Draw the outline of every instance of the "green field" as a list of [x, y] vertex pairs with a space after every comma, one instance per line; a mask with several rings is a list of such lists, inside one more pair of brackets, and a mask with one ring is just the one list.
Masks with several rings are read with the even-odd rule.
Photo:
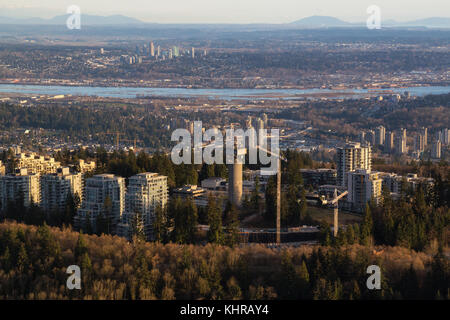
[[[330, 224], [333, 224], [333, 209], [316, 207], [308, 206], [308, 212], [314, 220], [320, 221], [324, 221]], [[352, 214], [347, 212], [339, 211], [339, 224], [347, 224], [360, 223], [362, 219], [362, 216], [357, 214]]]
[[[308, 206], [308, 212], [313, 219], [319, 222], [323, 221], [333, 225], [333, 209], [325, 208], [318, 207]], [[248, 217], [241, 222], [241, 227], [254, 227], [269, 228], [273, 228], [275, 222], [271, 223], [265, 221], [261, 215], [255, 214]], [[361, 215], [340, 211], [339, 214], [339, 224], [342, 225], [360, 223], [362, 219]]]

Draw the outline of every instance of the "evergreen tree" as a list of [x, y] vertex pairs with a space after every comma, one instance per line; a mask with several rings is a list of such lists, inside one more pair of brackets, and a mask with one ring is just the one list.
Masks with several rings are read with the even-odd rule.
[[306, 217], [308, 209], [306, 197], [306, 193], [305, 188], [302, 188], [301, 192], [300, 207], [300, 217], [301, 221], [304, 221]]
[[6, 271], [4, 272], [8, 272], [11, 270], [12, 266], [12, 260], [9, 247], [7, 246], [0, 260], [2, 268]]
[[355, 280], [354, 279], [351, 283], [351, 288], [349, 296], [349, 300], [359, 300], [361, 296], [361, 292], [357, 281]]
[[228, 172], [227, 168], [225, 164], [216, 164], [215, 167], [215, 175], [216, 177], [220, 177], [226, 179], [228, 176]]
[[417, 275], [412, 265], [412, 263], [409, 268], [403, 273], [400, 286], [401, 286], [401, 292], [405, 292], [404, 293], [403, 297], [407, 299], [414, 299], [419, 298], [417, 294], [419, 290], [419, 285]]
[[50, 229], [46, 223], [45, 223], [37, 229], [37, 240], [39, 247], [38, 253], [41, 263], [42, 271], [44, 272], [59, 264], [61, 261], [61, 251], [58, 243], [55, 239]]
[[320, 238], [321, 244], [325, 246], [330, 246], [332, 242], [332, 237], [330, 225], [328, 223], [322, 222], [320, 226], [320, 232], [319, 236]]
[[289, 185], [288, 190], [286, 194], [282, 193], [282, 199], [286, 199], [288, 201], [282, 201], [282, 203], [287, 203], [287, 210], [283, 210], [286, 208], [282, 208], [282, 220], [284, 225], [293, 225], [297, 226], [300, 224], [301, 218], [300, 205], [298, 201], [297, 189], [293, 185]]
[[169, 201], [168, 208], [168, 224], [172, 227], [171, 238], [172, 241], [177, 242], [181, 241], [182, 237], [181, 233], [183, 226], [182, 227], [183, 221], [182, 208], [183, 204], [180, 197], [178, 196]]
[[142, 214], [138, 212], [134, 212], [131, 217], [130, 220], [130, 230], [131, 238], [133, 242], [137, 242], [146, 241], [147, 238], [145, 233], [143, 220], [142, 218]]
[[355, 232], [353, 226], [354, 225], [348, 225], [346, 231], [346, 239], [347, 243], [351, 245], [355, 243]]
[[77, 212], [80, 202], [80, 198], [78, 194], [73, 195], [70, 191], [67, 196], [66, 202], [64, 210], [64, 224], [69, 225], [73, 223], [73, 220]]
[[87, 234], [93, 234], [93, 227], [91, 221], [91, 215], [89, 212], [86, 216], [86, 217], [83, 222], [84, 226], [81, 229], [81, 231], [85, 232]]
[[97, 235], [108, 234], [108, 224], [107, 219], [109, 219], [105, 216], [104, 212], [100, 212], [97, 216], [96, 218], [95, 225], [96, 233]]
[[300, 286], [299, 282], [299, 278], [297, 273], [292, 259], [292, 255], [288, 252], [283, 252], [281, 259], [281, 277], [282, 277], [280, 282], [282, 290], [280, 293], [286, 299], [295, 299], [299, 298], [298, 295], [301, 291], [299, 287]]
[[308, 299], [309, 297], [310, 283], [310, 278], [309, 274], [305, 260], [303, 260], [298, 273], [299, 280], [299, 284], [300, 298], [303, 299]]
[[336, 244], [339, 246], [346, 246], [347, 244], [347, 240], [346, 231], [345, 231], [341, 228], [338, 232], [337, 238], [336, 240]]
[[198, 219], [197, 209], [192, 199], [189, 199], [183, 203], [179, 197], [175, 202], [173, 207], [174, 221], [173, 238], [175, 242], [180, 243], [193, 243], [194, 241], [197, 229]]
[[21, 243], [18, 254], [17, 253], [16, 265], [16, 269], [19, 273], [23, 273], [28, 270], [29, 266], [29, 261], [28, 256], [24, 243]]
[[251, 194], [251, 200], [250, 198], [251, 206], [252, 210], [255, 212], [259, 212], [259, 195], [260, 185], [259, 178], [257, 175], [255, 179], [255, 184], [254, 189]]
[[425, 200], [425, 194], [424, 196], [423, 186], [420, 184], [418, 187], [413, 200], [413, 210], [416, 215], [420, 217], [423, 217], [427, 215], [429, 210]]
[[167, 228], [165, 212], [161, 205], [158, 205], [155, 210], [155, 217], [153, 225], [154, 235], [154, 240], [161, 243], [166, 241], [167, 233]]
[[235, 205], [228, 202], [224, 213], [225, 217], [225, 223], [227, 231], [226, 239], [226, 243], [227, 245], [232, 247], [237, 244], [239, 243], [239, 214], [237, 209]]
[[366, 205], [365, 212], [362, 225], [361, 226], [361, 234], [360, 243], [364, 245], [369, 245], [371, 244], [371, 240], [373, 227], [373, 223], [371, 211], [369, 205]]
[[242, 208], [243, 216], [246, 216], [252, 214], [253, 212], [252, 204], [250, 199], [248, 196], [248, 194], [245, 194], [243, 199], [242, 202]]
[[186, 212], [185, 217], [186, 215], [186, 242], [189, 243], [193, 243], [195, 242], [195, 238], [197, 231], [198, 219], [198, 215], [197, 208], [193, 200], [189, 199], [186, 203], [186, 207], [185, 208]]
[[92, 263], [90, 258], [87, 252], [84, 252], [82, 256], [80, 258], [80, 263], [79, 263], [81, 274], [82, 284], [82, 288], [86, 289], [87, 288], [92, 284]]
[[86, 253], [88, 253], [88, 248], [82, 232], [81, 232], [78, 237], [76, 245], [74, 251], [74, 256], [75, 260], [77, 263], [81, 263], [81, 257]]
[[276, 177], [272, 176], [273, 177], [270, 177], [266, 186], [265, 197], [265, 201], [266, 209], [265, 207], [264, 217], [266, 221], [270, 221], [271, 222], [275, 221], [276, 215], [276, 196], [277, 190], [276, 181]]
[[208, 199], [207, 215], [209, 227], [208, 236], [208, 241], [212, 243], [221, 244], [223, 243], [223, 234], [222, 219], [222, 215], [217, 203], [211, 195]]

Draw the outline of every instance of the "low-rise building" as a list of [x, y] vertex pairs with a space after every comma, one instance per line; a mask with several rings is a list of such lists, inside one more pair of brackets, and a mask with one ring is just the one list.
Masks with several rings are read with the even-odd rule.
[[328, 199], [333, 198], [335, 190], [336, 190], [340, 193], [341, 193], [347, 190], [346, 187], [341, 186], [337, 185], [322, 185], [318, 187], [318, 192], [319, 196], [323, 196]]
[[[393, 173], [388, 173], [380, 172], [379, 175], [383, 182], [383, 186], [387, 188], [390, 192], [396, 195], [400, 195], [403, 191], [408, 192], [415, 192], [420, 184], [425, 188], [429, 189], [433, 187], [434, 183], [434, 178], [418, 177], [418, 174], [409, 173], [405, 176], [401, 176]], [[406, 188], [406, 190], [403, 189]]]
[[10, 164], [10, 172], [14, 172], [16, 170], [27, 169], [28, 174], [40, 174], [42, 175], [47, 174], [56, 173], [57, 169], [61, 167], [60, 162], [55, 161], [54, 157], [39, 155], [35, 153], [20, 153], [15, 155], [13, 164]]
[[201, 181], [201, 187], [205, 189], [212, 190], [217, 190], [221, 188], [225, 183], [226, 185], [226, 179], [224, 179], [220, 177], [210, 177], [212, 178], [208, 178]]
[[96, 169], [96, 165], [95, 161], [85, 161], [82, 159], [80, 159], [79, 162], [79, 169], [82, 174], [93, 171]]
[[307, 186], [311, 185], [315, 188], [322, 185], [337, 185], [337, 170], [331, 169], [322, 168], [320, 169], [300, 169], [303, 179], [304, 185]]
[[208, 202], [208, 199], [206, 189], [199, 187], [195, 185], [185, 185], [185, 186], [173, 190], [173, 197], [179, 197], [182, 199], [192, 199], [197, 206], [200, 207], [206, 207]]

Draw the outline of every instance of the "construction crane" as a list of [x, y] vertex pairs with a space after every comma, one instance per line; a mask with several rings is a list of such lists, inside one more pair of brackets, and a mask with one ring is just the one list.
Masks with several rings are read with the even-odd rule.
[[132, 139], [120, 139], [120, 141], [125, 142], [133, 142], [134, 150], [136, 150], [136, 146], [137, 142], [142, 142], [144, 141], [135, 138], [134, 139], [130, 140]]
[[334, 192], [333, 199], [329, 201], [325, 201], [325, 203], [328, 203], [334, 205], [334, 222], [333, 233], [334, 237], [336, 237], [338, 233], [338, 201], [348, 194], [348, 190], [343, 192], [339, 195], [337, 195], [337, 189], [335, 188]]
[[135, 150], [136, 148], [136, 144], [137, 142], [141, 142], [143, 141], [135, 138], [133, 140], [127, 139], [120, 139], [120, 135], [123, 135], [123, 133], [118, 131], [114, 132], [110, 132], [98, 133], [98, 135], [115, 135], [115, 139], [116, 149], [119, 150], [119, 145], [120, 141], [125, 142], [133, 142], [134, 148]]
[[[285, 158], [280, 154], [282, 153], [276, 153], [268, 150], [264, 148], [257, 144], [256, 148], [276, 157], [277, 159], [277, 193], [276, 212], [277, 210], [276, 217], [276, 240], [277, 244], [281, 244], [281, 160], [287, 162], [286, 158]], [[205, 147], [208, 144], [204, 143], [201, 147]]]
[[115, 139], [117, 151], [119, 149], [119, 145], [120, 135], [124, 133], [122, 133], [117, 131], [118, 132], [112, 132], [98, 133], [100, 134], [111, 135], [115, 135]]
[[276, 240], [277, 244], [281, 244], [281, 160], [287, 162], [287, 161], [281, 154], [277, 154], [266, 149], [265, 149], [258, 145], [257, 148], [271, 155], [273, 155], [278, 158], [277, 159], [277, 196], [276, 209], [277, 213], [276, 220]]

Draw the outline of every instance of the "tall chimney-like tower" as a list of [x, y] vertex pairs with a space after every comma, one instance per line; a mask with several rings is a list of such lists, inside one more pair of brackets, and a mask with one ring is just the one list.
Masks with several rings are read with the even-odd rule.
[[243, 168], [244, 156], [246, 152], [246, 148], [240, 148], [235, 151], [234, 163], [229, 165], [229, 174], [228, 191], [229, 201], [238, 207], [241, 206], [243, 189], [243, 183], [242, 185], [243, 175]]

